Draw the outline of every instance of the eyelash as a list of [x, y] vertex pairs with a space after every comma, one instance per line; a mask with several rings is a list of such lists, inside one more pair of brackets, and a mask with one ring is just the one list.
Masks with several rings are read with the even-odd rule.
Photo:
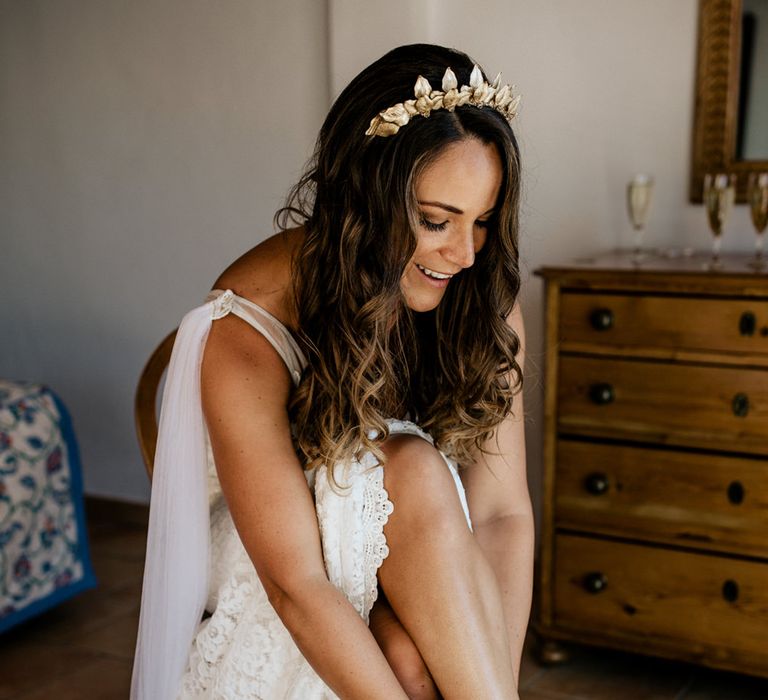
[[[430, 221], [421, 215], [420, 222], [421, 225], [428, 230], [437, 232], [445, 229], [448, 222], [437, 223]], [[476, 225], [484, 229], [488, 229], [490, 225], [490, 220], [486, 220], [484, 221], [476, 221]]]
[[425, 228], [430, 231], [443, 231], [447, 224], [447, 222], [437, 223], [430, 221], [423, 216], [420, 219], [420, 224]]

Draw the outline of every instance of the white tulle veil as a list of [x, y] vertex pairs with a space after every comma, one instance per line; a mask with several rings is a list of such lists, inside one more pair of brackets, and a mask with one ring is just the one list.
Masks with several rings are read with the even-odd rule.
[[191, 644], [205, 607], [209, 581], [209, 522], [205, 428], [200, 395], [200, 370], [203, 350], [212, 322], [213, 303], [209, 302], [187, 313], [179, 327], [164, 387], [153, 476], [147, 546], [140, 617], [130, 696], [131, 700], [175, 700], [188, 659]]

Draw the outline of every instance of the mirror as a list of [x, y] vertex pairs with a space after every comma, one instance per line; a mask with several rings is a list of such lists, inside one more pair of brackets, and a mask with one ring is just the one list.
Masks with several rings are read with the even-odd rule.
[[768, 0], [742, 0], [741, 25], [741, 40], [738, 115], [736, 129], [736, 159], [741, 160], [768, 160]]
[[696, 94], [693, 152], [689, 197], [692, 202], [702, 202], [703, 177], [706, 172], [729, 172], [738, 175], [737, 202], [744, 202], [747, 178], [750, 172], [768, 171], [768, 0], [700, 0]]

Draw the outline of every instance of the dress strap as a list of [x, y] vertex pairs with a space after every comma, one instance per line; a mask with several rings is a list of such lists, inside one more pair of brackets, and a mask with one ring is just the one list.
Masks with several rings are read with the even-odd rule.
[[214, 289], [206, 297], [205, 302], [212, 302], [212, 319], [222, 318], [231, 312], [244, 320], [264, 336], [276, 350], [283, 360], [288, 368], [295, 385], [298, 385], [303, 370], [307, 363], [306, 359], [296, 340], [285, 325], [262, 307], [246, 298], [235, 294], [231, 289]]

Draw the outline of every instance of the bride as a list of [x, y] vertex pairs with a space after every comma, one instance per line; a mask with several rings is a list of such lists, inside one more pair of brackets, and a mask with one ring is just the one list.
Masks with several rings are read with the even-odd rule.
[[221, 274], [203, 304], [186, 314], [179, 327], [164, 391], [153, 480], [145, 574], [131, 698], [145, 700], [205, 698], [283, 700], [430, 698], [514, 698], [531, 597], [533, 524], [526, 482], [522, 399], [523, 327], [518, 304], [519, 151], [510, 124], [518, 103], [508, 86], [492, 81], [463, 53], [438, 46], [414, 45], [396, 48], [361, 72], [339, 96], [322, 126], [312, 162], [275, 218], [281, 231], [236, 260]]

